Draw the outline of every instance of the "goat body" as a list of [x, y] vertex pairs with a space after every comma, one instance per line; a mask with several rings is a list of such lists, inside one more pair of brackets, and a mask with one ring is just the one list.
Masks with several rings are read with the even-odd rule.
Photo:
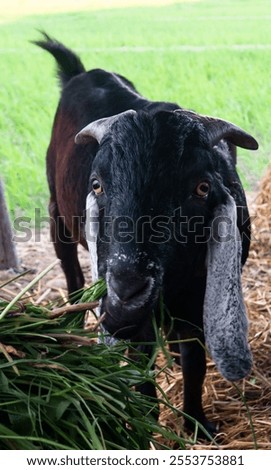
[[[50, 194], [51, 233], [57, 255], [61, 260], [70, 293], [83, 287], [84, 280], [77, 256], [77, 244], [81, 243], [90, 250], [94, 280], [103, 276], [107, 283], [107, 294], [102, 301], [101, 308], [106, 313], [102, 328], [113, 337], [130, 339], [141, 343], [154, 341], [153, 315], [160, 323], [159, 298], [161, 293], [168, 313], [164, 315], [163, 322], [172, 350], [181, 352], [184, 381], [184, 412], [199, 421], [210, 433], [215, 432], [215, 426], [206, 419], [202, 406], [202, 386], [206, 369], [204, 341], [221, 372], [228, 380], [237, 380], [248, 374], [251, 367], [251, 356], [247, 341], [247, 321], [240, 282], [241, 268], [248, 255], [250, 235], [250, 221], [244, 192], [235, 168], [236, 146], [251, 149], [258, 148], [254, 138], [233, 124], [219, 119], [202, 116], [172, 103], [150, 101], [141, 96], [130, 81], [120, 75], [97, 69], [86, 72], [79, 58], [61, 44], [45, 35], [44, 40], [35, 42], [55, 57], [62, 86], [62, 94], [56, 114], [47, 155], [47, 172]], [[154, 387], [147, 384], [142, 386], [142, 392], [155, 397]], [[145, 352], [150, 354], [152, 348], [145, 346]], [[178, 341], [192, 337], [191, 341]]]

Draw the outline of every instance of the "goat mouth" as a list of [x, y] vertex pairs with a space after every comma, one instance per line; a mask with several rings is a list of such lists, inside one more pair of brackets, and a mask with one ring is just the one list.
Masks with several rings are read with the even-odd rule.
[[135, 324], [124, 324], [119, 322], [109, 311], [110, 310], [106, 310], [104, 314], [104, 318], [102, 322], [102, 325], [106, 332], [108, 333], [117, 339], [131, 339], [135, 334], [138, 330], [138, 324], [134, 323]]
[[135, 288], [128, 283], [128, 288], [125, 282], [123, 291], [113, 280], [110, 275], [107, 275], [107, 295], [102, 299], [101, 311], [106, 312], [106, 314], [102, 324], [106, 331], [113, 336], [120, 339], [131, 339], [139, 334], [144, 328], [156, 306], [160, 291], [157, 280], [151, 276], [144, 278], [137, 283]]

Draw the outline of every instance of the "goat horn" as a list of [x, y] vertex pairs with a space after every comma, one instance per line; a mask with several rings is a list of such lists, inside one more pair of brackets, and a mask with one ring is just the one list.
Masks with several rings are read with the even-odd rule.
[[122, 116], [127, 115], [125, 116], [131, 115], [137, 112], [134, 110], [128, 110], [119, 114], [112, 116], [100, 119], [90, 123], [81, 130], [75, 137], [75, 144], [86, 144], [90, 142], [90, 140], [94, 139], [100, 144], [103, 138], [110, 130], [113, 124]]
[[193, 119], [197, 120], [202, 123], [205, 127], [207, 131], [213, 146], [217, 144], [222, 138], [228, 141], [232, 144], [236, 146], [251, 150], [258, 150], [258, 142], [249, 134], [242, 129], [230, 122], [221, 119], [197, 114], [191, 111], [175, 110], [176, 113], [180, 112], [184, 113]]

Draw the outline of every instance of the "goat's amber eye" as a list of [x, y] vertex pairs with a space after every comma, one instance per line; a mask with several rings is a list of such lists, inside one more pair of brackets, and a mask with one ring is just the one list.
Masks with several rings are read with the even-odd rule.
[[207, 196], [209, 192], [210, 188], [210, 186], [208, 182], [202, 182], [198, 184], [195, 190], [195, 194], [199, 197], [203, 198]]
[[97, 179], [94, 179], [92, 182], [92, 188], [95, 194], [98, 195], [102, 194], [103, 193], [103, 189], [100, 183]]

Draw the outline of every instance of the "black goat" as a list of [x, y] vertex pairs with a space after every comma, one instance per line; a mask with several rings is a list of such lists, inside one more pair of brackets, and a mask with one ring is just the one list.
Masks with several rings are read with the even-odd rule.
[[[171, 103], [150, 101], [142, 97], [130, 82], [122, 76], [97, 69], [86, 72], [79, 58], [60, 43], [45, 36], [44, 40], [35, 43], [55, 56], [62, 85], [61, 99], [57, 110], [47, 157], [47, 173], [51, 196], [50, 203], [51, 227], [56, 253], [61, 260], [70, 293], [83, 287], [84, 280], [77, 256], [78, 241], [90, 249], [93, 278], [104, 277], [107, 283], [107, 294], [101, 304], [101, 310], [106, 313], [103, 325], [105, 331], [117, 338], [127, 338], [137, 342], [154, 341], [153, 314], [159, 324], [158, 300], [161, 292], [168, 313], [163, 321], [168, 337], [176, 350], [176, 340], [191, 338], [198, 340], [179, 342], [184, 380], [184, 412], [196, 419], [210, 432], [215, 432], [215, 426], [206, 419], [201, 403], [202, 388], [206, 367], [204, 341], [223, 376], [232, 381], [242, 378], [249, 373], [252, 361], [247, 341], [247, 321], [241, 287], [241, 265], [247, 260], [250, 238], [250, 222], [245, 196], [235, 168], [235, 146], [256, 150], [258, 145], [254, 138], [236, 126], [220, 119], [202, 116]], [[144, 393], [154, 396], [156, 391], [147, 385], [141, 388]], [[150, 347], [146, 347], [146, 353], [150, 353]]]

